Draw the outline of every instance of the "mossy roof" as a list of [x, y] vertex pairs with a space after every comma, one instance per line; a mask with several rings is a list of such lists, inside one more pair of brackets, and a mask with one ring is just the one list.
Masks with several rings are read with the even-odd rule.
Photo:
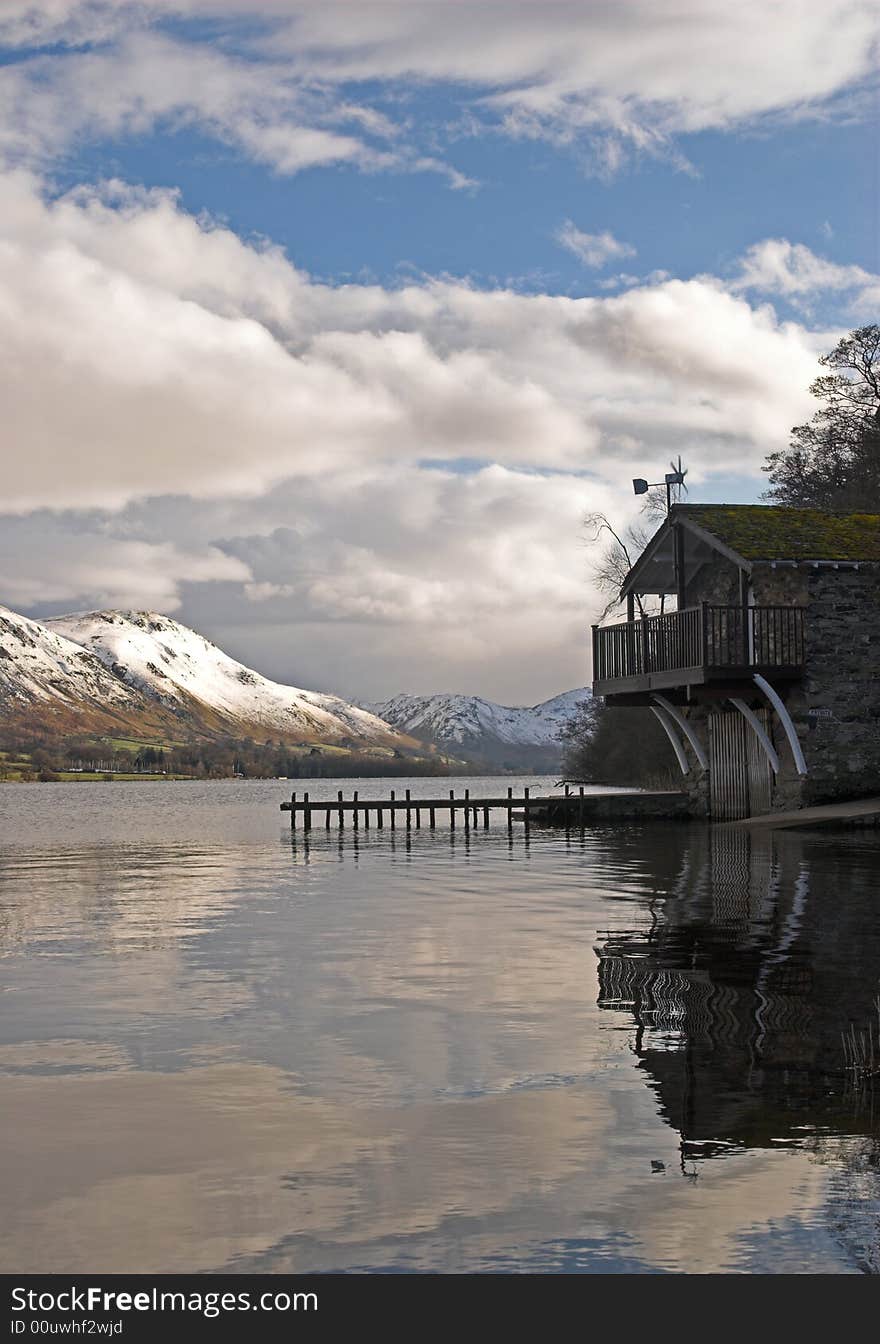
[[694, 505], [674, 505], [671, 518], [695, 524], [748, 561], [776, 560], [880, 561], [880, 513], [843, 513], [765, 505]]

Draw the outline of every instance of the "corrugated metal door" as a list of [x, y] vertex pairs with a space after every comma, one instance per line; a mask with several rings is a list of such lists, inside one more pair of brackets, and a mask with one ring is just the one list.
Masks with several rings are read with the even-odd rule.
[[736, 711], [709, 714], [710, 773], [710, 806], [713, 819], [722, 820], [740, 819], [749, 815], [748, 762], [745, 737], [743, 731], [746, 726], [741, 715]]
[[[710, 808], [713, 819], [733, 820], [770, 811], [771, 773], [767, 758], [751, 727], [737, 711], [711, 713], [709, 718]], [[767, 710], [759, 710], [758, 717], [769, 732]]]
[[[749, 815], [759, 815], [769, 812], [771, 807], [771, 795], [772, 773], [766, 754], [752, 729], [743, 722], [743, 726], [746, 731], [748, 766]], [[756, 714], [769, 737], [770, 733], [770, 718], [769, 711], [765, 709], [757, 709]]]

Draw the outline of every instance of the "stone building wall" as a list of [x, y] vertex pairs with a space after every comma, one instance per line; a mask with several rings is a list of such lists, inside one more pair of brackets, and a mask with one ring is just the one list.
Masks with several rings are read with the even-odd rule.
[[703, 566], [685, 588], [685, 607], [697, 607], [703, 602], [713, 605], [735, 605], [740, 603], [740, 572], [738, 566], [719, 554], [712, 562]]
[[753, 576], [757, 603], [803, 601], [807, 609], [805, 620], [806, 664], [804, 679], [791, 688], [786, 702], [806, 759], [808, 774], [802, 782], [797, 779], [787, 742], [780, 751], [781, 767], [774, 792], [774, 806], [801, 805], [880, 794], [880, 564], [864, 564], [857, 570], [821, 568], [783, 569]]
[[[880, 565], [863, 563], [858, 570], [754, 565], [751, 578], [755, 604], [805, 606], [805, 674], [803, 679], [779, 690], [794, 724], [808, 769], [806, 778], [798, 775], [789, 742], [775, 712], [772, 716], [772, 737], [781, 767], [773, 782], [772, 809], [786, 810], [818, 803], [880, 794]], [[687, 591], [688, 606], [704, 601], [721, 605], [738, 601], [738, 572], [734, 565], [722, 558], [704, 568]], [[694, 816], [709, 815], [708, 780], [686, 747], [693, 767], [684, 781]], [[728, 703], [692, 703], [686, 711], [704, 745], [708, 743], [708, 715], [713, 710], [735, 712]], [[757, 688], [746, 700], [754, 707], [767, 703]]]

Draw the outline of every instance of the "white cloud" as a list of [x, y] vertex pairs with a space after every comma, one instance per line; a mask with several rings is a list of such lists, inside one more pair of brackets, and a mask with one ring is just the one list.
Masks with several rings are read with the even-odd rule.
[[47, 201], [33, 176], [0, 174], [0, 312], [5, 344], [0, 381], [7, 441], [16, 445], [4, 465], [5, 509], [2, 579], [11, 606], [151, 605], [177, 612], [275, 675], [356, 693], [341, 683], [344, 637], [357, 641], [368, 694], [386, 693], [392, 664], [403, 686], [471, 688], [502, 697], [536, 699], [583, 679], [581, 641], [590, 604], [580, 518], [590, 508], [629, 513], [628, 481], [681, 450], [695, 474], [753, 470], [809, 411], [816, 354], [833, 342], [725, 290], [717, 279], [657, 280], [599, 300], [478, 290], [464, 283], [429, 279], [397, 288], [315, 283], [275, 247], [248, 245], [228, 230], [187, 214], [170, 193], [133, 191], [116, 182]]
[[880, 278], [857, 265], [841, 265], [818, 256], [805, 245], [792, 243], [785, 239], [766, 239], [750, 247], [742, 259], [740, 272], [731, 285], [736, 292], [752, 289], [765, 293], [775, 293], [787, 298], [812, 295], [822, 291], [850, 291], [880, 284]]
[[[6, 601], [27, 608], [128, 604], [172, 610], [265, 671], [296, 682], [378, 697], [396, 689], [481, 691], [502, 699], [538, 699], [584, 680], [589, 566], [579, 521], [588, 508], [629, 514], [628, 481], [682, 451], [695, 478], [753, 470], [813, 408], [806, 389], [837, 333], [814, 333], [749, 300], [766, 293], [804, 304], [819, 285], [865, 304], [875, 278], [773, 239], [752, 248], [732, 286], [706, 275], [683, 283], [662, 272], [609, 275], [604, 297], [580, 300], [425, 278], [396, 287], [318, 284], [271, 245], [248, 245], [228, 230], [187, 214], [173, 195], [109, 183], [52, 198], [36, 173], [79, 145], [189, 126], [282, 174], [318, 164], [444, 174], [453, 188], [470, 185], [408, 94], [428, 82], [450, 85], [473, 131], [544, 138], [616, 172], [633, 153], [659, 156], [688, 169], [675, 137], [694, 130], [735, 128], [768, 119], [834, 115], [866, 88], [876, 65], [874, 5], [781, 0], [775, 5], [688, 0], [662, 11], [650, 0], [591, 6], [479, 4], [319, 4], [277, 0], [6, 0], [0, 8], [0, 40], [23, 48], [0, 72], [0, 156], [32, 167], [0, 173], [0, 384], [7, 441], [0, 571]], [[634, 253], [610, 233], [585, 234], [569, 221], [560, 240], [597, 268]], [[161, 20], [213, 15], [230, 20], [213, 34]]]
[[[674, 137], [694, 131], [735, 128], [768, 117], [830, 116], [839, 103], [870, 115], [857, 101], [877, 70], [877, 20], [874, 0], [779, 0], [770, 8], [761, 0], [683, 0], [672, 9], [644, 0], [585, 6], [552, 2], [499, 7], [466, 0], [449, 3], [331, 3], [297, 0], [6, 0], [0, 19], [0, 44], [69, 43], [58, 52], [7, 66], [0, 73], [0, 104], [6, 154], [51, 155], [80, 137], [98, 138], [145, 132], [158, 124], [189, 122], [284, 173], [319, 163], [349, 162], [370, 170], [444, 171], [454, 187], [467, 184], [460, 171], [417, 145], [417, 130], [394, 127], [380, 107], [350, 103], [344, 88], [355, 81], [399, 85], [430, 81], [467, 89], [461, 100], [473, 125], [589, 148], [601, 170], [614, 173], [632, 153], [667, 157], [676, 167], [690, 168]], [[159, 31], [162, 18], [223, 17], [225, 40], [220, 46]]]
[[[310, 3], [272, 6], [275, 13], [293, 11], [298, 17], [288, 31], [288, 49], [330, 79], [429, 78], [497, 88], [502, 105], [547, 122], [603, 121], [627, 135], [649, 136], [652, 127], [663, 132], [721, 127], [768, 112], [788, 109], [803, 113], [876, 68], [877, 18], [871, 0], [842, 0], [817, 7], [808, 0], [780, 0], [771, 7], [754, 0], [731, 6], [723, 0], [683, 0], [672, 8], [644, 0], [585, 6], [554, 2], [498, 8], [467, 0], [450, 5], [367, 3], [345, 7], [345, 22], [340, 22], [340, 6]], [[654, 109], [650, 121], [639, 114], [648, 107]]]
[[598, 269], [604, 267], [609, 261], [635, 256], [637, 250], [632, 246], [615, 238], [609, 231], [591, 234], [579, 230], [571, 220], [566, 220], [557, 231], [555, 236], [558, 243], [578, 258], [585, 266]]
[[315, 284], [276, 249], [247, 246], [232, 233], [186, 215], [168, 194], [84, 191], [46, 203], [32, 178], [16, 173], [0, 179], [0, 317], [7, 332], [0, 374], [6, 430], [19, 445], [3, 479], [7, 507], [115, 505], [146, 494], [185, 492], [200, 497], [259, 494], [283, 478], [306, 478], [363, 464], [472, 459], [559, 470], [616, 471], [620, 433], [642, 442], [642, 454], [666, 453], [666, 442], [699, 444], [702, 458], [716, 460], [735, 436], [743, 464], [756, 464], [796, 419], [814, 371], [814, 339], [707, 280], [669, 281], [599, 300], [481, 291], [453, 281], [429, 281], [396, 289]]
[[813, 302], [821, 295], [836, 294], [852, 320], [867, 317], [873, 319], [880, 304], [880, 275], [872, 273], [857, 265], [842, 265], [818, 256], [803, 244], [793, 244], [785, 239], [766, 239], [752, 246], [741, 260], [739, 274], [735, 276], [730, 285], [732, 292], [754, 292], [779, 296], [807, 315], [812, 311]]
[[96, 606], [162, 610], [167, 613], [179, 609], [181, 583], [248, 582], [251, 573], [244, 563], [210, 545], [197, 549], [165, 541], [151, 542], [102, 529], [92, 532], [74, 532], [62, 517], [40, 514], [26, 520], [9, 520], [0, 537], [0, 588], [6, 605], [28, 608], [47, 603], [79, 606], [83, 601]]
[[[8, 160], [48, 162], [79, 140], [104, 140], [145, 133], [161, 125], [173, 129], [192, 124], [281, 173], [293, 173], [314, 165], [349, 162], [366, 169], [412, 167], [412, 157], [404, 148], [387, 148], [395, 130], [384, 118], [290, 78], [286, 70], [276, 64], [240, 59], [205, 44], [185, 43], [152, 32], [125, 34], [114, 45], [62, 56], [40, 55], [0, 68], [0, 148]], [[378, 144], [364, 140], [365, 129]]]

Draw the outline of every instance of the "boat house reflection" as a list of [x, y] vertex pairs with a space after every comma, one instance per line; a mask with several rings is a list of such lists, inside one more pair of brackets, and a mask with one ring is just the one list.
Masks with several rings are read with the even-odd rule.
[[599, 946], [599, 1007], [630, 1015], [635, 1025], [633, 1049], [666, 1119], [682, 1136], [682, 1158], [710, 1156], [734, 1146], [763, 1147], [803, 1139], [806, 1132], [874, 1133], [878, 1122], [864, 1096], [855, 1095], [846, 1075], [841, 1033], [877, 1020], [875, 1000], [880, 982], [880, 929], [875, 917], [877, 841], [784, 835], [758, 837], [745, 831], [717, 829], [687, 838], [677, 877], [652, 906], [650, 928], [608, 935]]

